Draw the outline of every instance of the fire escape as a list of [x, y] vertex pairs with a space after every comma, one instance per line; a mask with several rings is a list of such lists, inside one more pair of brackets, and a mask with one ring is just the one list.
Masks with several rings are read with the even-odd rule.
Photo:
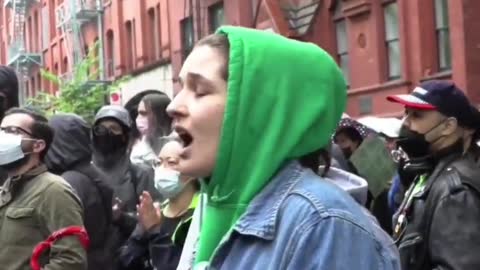
[[27, 51], [25, 41], [25, 23], [28, 12], [32, 4], [38, 3], [38, 0], [4, 0], [4, 7], [13, 9], [12, 34], [12, 39], [8, 49], [8, 65], [12, 67], [16, 70], [20, 80], [19, 93], [20, 102], [24, 101], [26, 93], [24, 87], [25, 84], [28, 80], [30, 71], [33, 66], [42, 66], [42, 55], [39, 53], [31, 52]]
[[294, 38], [303, 36], [310, 30], [314, 22], [315, 17], [320, 6], [322, 2], [321, 0], [284, 0], [279, 2], [283, 11], [285, 16], [288, 21], [290, 32], [289, 36]]
[[[82, 29], [85, 24], [95, 21], [98, 17], [98, 13], [96, 0], [66, 0], [57, 7], [55, 12], [56, 26], [60, 31], [62, 36], [64, 36], [64, 50], [66, 53], [69, 65], [68, 70], [73, 70], [76, 64], [78, 64], [87, 54], [86, 48], [84, 47], [85, 43]], [[67, 80], [71, 78], [72, 74], [71, 72], [62, 75], [63, 79]]]

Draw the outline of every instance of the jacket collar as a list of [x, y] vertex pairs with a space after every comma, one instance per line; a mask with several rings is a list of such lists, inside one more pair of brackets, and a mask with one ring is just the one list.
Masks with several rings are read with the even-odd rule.
[[47, 171], [47, 167], [44, 164], [37, 166], [32, 169], [24, 174], [20, 176], [9, 178], [6, 181], [0, 189], [0, 207], [2, 207], [10, 202], [20, 190], [22, 190], [29, 181], [39, 175]]
[[296, 160], [285, 165], [276, 176], [262, 190], [250, 203], [245, 213], [240, 218], [234, 227], [237, 232], [244, 235], [248, 235], [258, 237], [267, 240], [273, 240], [276, 232], [277, 218], [280, 206], [300, 179], [300, 177], [304, 169], [301, 166]]
[[42, 164], [32, 168], [32, 169], [21, 176], [21, 180], [29, 180], [47, 171], [47, 169], [46, 165]]
[[449, 154], [443, 156], [443, 158], [438, 161], [433, 172], [429, 175], [426, 186], [423, 190], [419, 195], [420, 196], [424, 196], [432, 187], [436, 181], [442, 174], [452, 163], [463, 158], [464, 156], [461, 152], [457, 151], [456, 151]]

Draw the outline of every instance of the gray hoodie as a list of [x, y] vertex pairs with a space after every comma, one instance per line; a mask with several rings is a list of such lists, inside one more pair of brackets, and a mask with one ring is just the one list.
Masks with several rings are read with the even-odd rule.
[[[367, 200], [368, 188], [368, 184], [366, 180], [356, 175], [335, 167], [330, 167], [329, 171], [324, 179], [331, 182], [335, 184], [344, 190], [350, 193], [355, 200], [360, 204], [364, 206]], [[324, 166], [319, 166], [319, 172], [322, 172], [324, 170]]]

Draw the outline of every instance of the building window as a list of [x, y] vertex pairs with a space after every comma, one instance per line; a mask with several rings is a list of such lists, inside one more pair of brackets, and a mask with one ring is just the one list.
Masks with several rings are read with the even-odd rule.
[[210, 33], [213, 33], [214, 31], [225, 23], [224, 12], [224, 8], [223, 3], [219, 3], [210, 7], [208, 13], [209, 11], [209, 21]]
[[158, 49], [156, 53], [157, 53], [157, 59], [161, 59], [162, 57], [162, 30], [161, 13], [160, 4], [157, 4], [156, 9], [156, 15], [157, 13], [156, 20], [157, 20], [156, 24], [157, 30], [156, 32], [158, 36], [157, 40], [158, 44]]
[[31, 98], [30, 89], [30, 83], [27, 81], [26, 80], [23, 84], [25, 88], [23, 89], [25, 89], [23, 93], [23, 100], [25, 100], [29, 98], [30, 96]]
[[192, 50], [194, 45], [193, 21], [192, 17], [184, 18], [181, 22], [182, 45], [182, 54], [183, 60], [185, 60]]
[[27, 21], [26, 26], [27, 24], [27, 41], [25, 45], [26, 49], [29, 51], [33, 51], [33, 32], [32, 17], [30, 16]]
[[348, 41], [348, 36], [346, 19], [343, 15], [343, 9], [341, 0], [336, 2], [334, 13], [334, 21], [336, 37], [337, 53], [337, 60], [341, 69], [342, 69], [347, 85], [349, 86], [349, 79], [350, 77]]
[[[43, 84], [43, 88], [42, 90], [46, 91], [48, 93], [52, 93], [50, 87], [50, 83], [51, 85], [50, 81], [47, 80], [47, 79], [43, 79], [45, 80], [42, 80]], [[47, 70], [45, 71], [50, 72], [50, 69], [48, 68], [45, 69]]]
[[[90, 47], [86, 44], [84, 44], [83, 49], [84, 55], [87, 56], [89, 55], [91, 47]], [[90, 77], [91, 72], [91, 68], [87, 68], [86, 71], [86, 76], [89, 77]]]
[[150, 8], [148, 11], [148, 17], [149, 31], [151, 31], [153, 35], [153, 40], [149, 44], [150, 49], [149, 52], [150, 57], [152, 61], [153, 61], [160, 58], [159, 56], [160, 48], [160, 35], [159, 26], [158, 15], [155, 11], [155, 8]]
[[31, 83], [29, 97], [34, 97], [37, 90], [35, 88], [36, 86], [35, 77], [34, 75], [31, 79]]
[[47, 6], [44, 6], [42, 9], [42, 14], [41, 18], [42, 22], [42, 48], [43, 50], [47, 50], [49, 48], [50, 40], [50, 36], [49, 19], [49, 10]]
[[66, 57], [64, 57], [63, 62], [63, 67], [62, 74], [64, 74], [68, 72], [69, 71], [69, 67], [68, 58]]
[[114, 72], [115, 63], [114, 58], [114, 35], [112, 30], [108, 30], [106, 34], [106, 59], [107, 57], [106, 66], [107, 76], [112, 77], [115, 75]]
[[451, 69], [451, 58], [450, 37], [449, 28], [448, 5], [448, 0], [435, 0], [435, 23], [437, 44], [438, 56], [439, 70], [442, 71]]
[[50, 0], [48, 4], [49, 4], [49, 14], [51, 15], [50, 17], [46, 17], [44, 18], [45, 22], [49, 22], [48, 24], [49, 30], [51, 37], [55, 37], [57, 33], [56, 24], [55, 11], [56, 5], [55, 0]]
[[4, 9], [5, 16], [6, 18], [6, 22], [9, 22], [11, 18], [11, 14], [10, 9]]
[[385, 31], [385, 40], [387, 55], [387, 76], [389, 80], [393, 80], [401, 78], [401, 56], [400, 51], [399, 28], [398, 3], [390, 1], [383, 6], [384, 13]]
[[42, 91], [42, 87], [41, 82], [42, 84], [42, 78], [40, 73], [38, 73], [37, 76], [37, 85], [36, 87], [38, 88], [36, 88], [38, 92]]
[[135, 41], [133, 31], [133, 26], [131, 21], [129, 21], [125, 24], [127, 36], [127, 42], [126, 46], [127, 52], [127, 70], [131, 71], [132, 70], [134, 66], [135, 56], [133, 44]]
[[[58, 63], [55, 63], [54, 66], [53, 74], [57, 76], [57, 78], [60, 74], [61, 75], [59, 71], [59, 67]], [[54, 93], [58, 90], [58, 86], [57, 84], [53, 84], [53, 93]]]
[[[0, 42], [0, 63], [4, 63], [7, 61], [4, 58], [5, 52], [5, 48], [4, 50], [5, 44], [5, 42]], [[1, 36], [1, 32], [0, 34]]]
[[39, 47], [39, 33], [38, 29], [39, 25], [39, 18], [38, 13], [36, 10], [34, 13], [34, 38], [33, 42], [34, 46], [34, 51], [36, 52], [40, 51]]

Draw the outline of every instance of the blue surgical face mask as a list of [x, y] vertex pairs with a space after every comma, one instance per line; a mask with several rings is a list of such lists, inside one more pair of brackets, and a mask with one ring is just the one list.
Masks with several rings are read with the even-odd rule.
[[162, 167], [156, 167], [154, 174], [154, 181], [155, 187], [159, 192], [165, 199], [170, 199], [176, 197], [183, 189], [185, 185], [180, 179], [180, 172]]
[[0, 166], [2, 165], [9, 164], [13, 162], [17, 161], [25, 157], [25, 153], [23, 152], [21, 143], [23, 139], [20, 135], [8, 134], [9, 133], [0, 132]]

